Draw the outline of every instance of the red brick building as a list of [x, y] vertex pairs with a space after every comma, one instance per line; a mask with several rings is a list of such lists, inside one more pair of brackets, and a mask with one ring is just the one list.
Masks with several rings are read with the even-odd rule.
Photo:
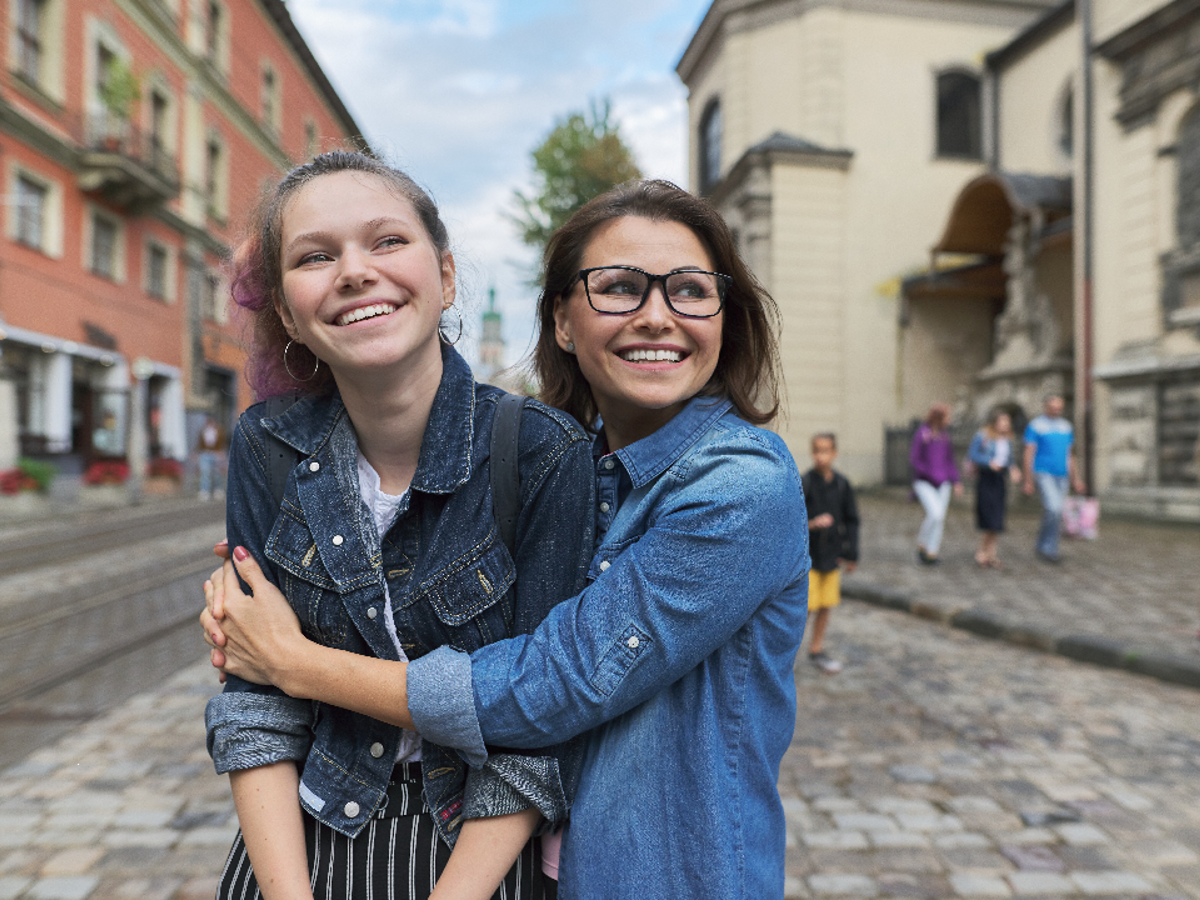
[[325, 146], [359, 139], [359, 129], [295, 28], [282, 0], [0, 0], [0, 198], [0, 470], [20, 455], [50, 458], [67, 474], [97, 458], [127, 457], [138, 471], [146, 457], [186, 458], [206, 413], [229, 425], [249, 401], [238, 324], [229, 320], [224, 265], [262, 188], [282, 170]]

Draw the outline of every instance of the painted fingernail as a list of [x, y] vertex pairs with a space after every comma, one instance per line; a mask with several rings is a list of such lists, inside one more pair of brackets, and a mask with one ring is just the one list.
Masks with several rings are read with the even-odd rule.
[[217, 542], [217, 546], [227, 546], [228, 544], [228, 538], [224, 538]]
[[249, 556], [248, 552], [243, 546], [238, 546], [233, 550], [233, 555], [236, 560], [240, 562], [246, 560]]

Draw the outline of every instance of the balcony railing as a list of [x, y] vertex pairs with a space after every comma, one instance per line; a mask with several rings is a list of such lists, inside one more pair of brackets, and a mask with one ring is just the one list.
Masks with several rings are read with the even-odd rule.
[[141, 130], [128, 121], [105, 110], [89, 112], [79, 118], [75, 137], [81, 149], [79, 185], [83, 190], [99, 192], [112, 202], [126, 208], [144, 208], [162, 204], [178, 195], [180, 188], [179, 170], [173, 153], [166, 148], [157, 135]]

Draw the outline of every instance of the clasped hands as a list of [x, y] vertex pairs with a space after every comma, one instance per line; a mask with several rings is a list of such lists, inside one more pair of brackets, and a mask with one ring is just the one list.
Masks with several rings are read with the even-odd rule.
[[[308, 641], [301, 632], [299, 621], [283, 594], [268, 580], [255, 560], [243, 547], [236, 547], [231, 554], [226, 540], [214, 546], [214, 553], [225, 560], [204, 584], [205, 608], [199, 618], [205, 641], [209, 646], [212, 664], [220, 671], [220, 681], [224, 683], [227, 673], [259, 685], [273, 685], [285, 691], [289, 662], [298, 659]], [[251, 594], [244, 593], [238, 580], [238, 575], [250, 588]]]

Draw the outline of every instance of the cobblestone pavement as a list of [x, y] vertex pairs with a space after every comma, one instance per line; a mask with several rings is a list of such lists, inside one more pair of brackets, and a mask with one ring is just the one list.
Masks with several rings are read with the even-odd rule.
[[[995, 641], [903, 613], [848, 599], [833, 616], [827, 644], [847, 664], [840, 676], [821, 676], [800, 657], [797, 732], [779, 779], [789, 822], [788, 897], [797, 900], [848, 898], [963, 900], [992, 897], [1127, 900], [1200, 900], [1200, 697], [1194, 689]], [[207, 665], [200, 663], [72, 731], [0, 774], [0, 900], [190, 900], [210, 897], [236, 825], [226, 779], [215, 775], [204, 748], [202, 706], [217, 686]], [[1030, 549], [1036, 518], [1017, 514], [1001, 548], [1008, 568], [980, 572], [970, 559], [974, 538], [963, 510], [953, 513], [941, 566], [930, 570], [908, 562], [920, 509], [883, 495], [864, 497], [864, 561], [855, 581], [863, 592], [907, 592], [916, 612], [983, 605], [1048, 633], [1091, 632], [1186, 656], [1196, 653], [1198, 531], [1105, 521], [1099, 541], [1068, 544], [1061, 567], [1038, 566]]]
[[901, 605], [923, 616], [948, 621], [958, 614], [963, 625], [1028, 644], [1114, 665], [1141, 665], [1145, 670], [1166, 669], [1178, 681], [1200, 685], [1200, 527], [1158, 525], [1136, 520], [1102, 519], [1098, 540], [1063, 540], [1061, 565], [1044, 563], [1032, 552], [1041, 509], [1035, 500], [1024, 500], [1009, 516], [1007, 532], [1000, 539], [1001, 570], [980, 569], [972, 559], [978, 540], [969, 499], [957, 500], [951, 508], [938, 567], [920, 566], [916, 559], [916, 533], [923, 514], [919, 504], [903, 502], [903, 495], [891, 491], [861, 495], [862, 562], [855, 574], [844, 579], [846, 594]]
[[847, 664], [841, 675], [822, 676], [802, 659], [797, 665], [798, 727], [779, 782], [789, 821], [788, 898], [829, 898], [1099, 898], [1132, 900], [1200, 898], [1200, 702], [1194, 689], [1106, 669], [932, 625], [913, 616], [848, 601], [832, 617], [829, 638]]

